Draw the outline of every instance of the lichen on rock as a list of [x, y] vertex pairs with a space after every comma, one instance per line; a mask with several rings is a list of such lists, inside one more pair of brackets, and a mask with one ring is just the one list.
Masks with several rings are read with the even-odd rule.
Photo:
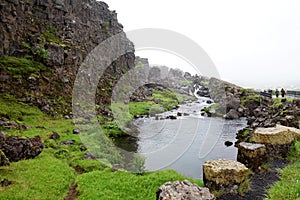
[[218, 160], [214, 160], [208, 161], [203, 164], [203, 177], [205, 186], [212, 190], [213, 191], [217, 191], [221, 193], [221, 194], [232, 193], [238, 193], [239, 186], [245, 184], [243, 183], [248, 181], [248, 176], [250, 172], [248, 168], [243, 164], [239, 162], [224, 159], [220, 159]]
[[209, 189], [207, 188], [202, 188], [197, 185], [190, 182], [186, 180], [182, 181], [168, 182], [159, 187], [156, 194], [157, 194], [156, 199], [157, 200], [171, 200], [175, 199], [194, 200], [194, 199], [201, 200], [214, 200], [216, 199], [214, 195], [210, 193]]

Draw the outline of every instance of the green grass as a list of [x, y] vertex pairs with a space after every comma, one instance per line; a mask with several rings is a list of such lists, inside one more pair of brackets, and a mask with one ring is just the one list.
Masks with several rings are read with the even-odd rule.
[[10, 56], [3, 56], [2, 60], [1, 58], [0, 61], [0, 67], [2, 67], [7, 70], [8, 73], [14, 75], [29, 75], [33, 73], [37, 73], [41, 71], [46, 69], [46, 67], [41, 63], [28, 58], [18, 58]]
[[176, 107], [179, 103], [179, 102], [177, 98], [176, 93], [175, 93], [171, 91], [161, 91], [155, 90], [153, 93], [151, 100], [158, 102], [159, 102], [160, 105], [166, 109], [164, 110], [172, 110], [175, 105]]
[[75, 179], [75, 171], [69, 167], [67, 163], [62, 160], [57, 159], [53, 157], [50, 150], [44, 150], [42, 154], [35, 159], [22, 161], [14, 163], [7, 167], [0, 167], [0, 181], [4, 178], [13, 181], [13, 184], [7, 187], [0, 187], [0, 199], [15, 200], [29, 200], [36, 199], [43, 200], [64, 199], [68, 191], [69, 186]]
[[[21, 103], [7, 95], [0, 95], [0, 117], [5, 117], [20, 124], [30, 127], [26, 130], [5, 130], [10, 135], [26, 136], [31, 137], [40, 135], [45, 146], [46, 147], [41, 154], [34, 159], [20, 161], [0, 168], [0, 181], [6, 178], [14, 183], [6, 187], [0, 187], [0, 199], [9, 200], [30, 200], [37, 199], [41, 200], [64, 199], [68, 193], [69, 187], [72, 183], [76, 182], [80, 193], [79, 199], [155, 199], [155, 193], [159, 186], [168, 181], [183, 180], [187, 178], [171, 170], [150, 173], [148, 172], [143, 175], [136, 175], [123, 171], [115, 172], [111, 172], [111, 163], [119, 163], [122, 158], [118, 153], [111, 145], [110, 140], [102, 134], [98, 134], [95, 130], [88, 133], [82, 131], [80, 135], [75, 135], [71, 132], [75, 127], [71, 120], [57, 119], [49, 117], [42, 113], [38, 108]], [[96, 153], [99, 158], [98, 160], [85, 160], [81, 157], [86, 154], [87, 150], [82, 144], [81, 135], [87, 134], [89, 137], [82, 141], [94, 144], [94, 146], [89, 146], [89, 150]], [[57, 132], [61, 137], [57, 142], [49, 138], [53, 131]], [[59, 143], [68, 140], [74, 140], [76, 145], [66, 146]], [[192, 180], [190, 181], [203, 185], [201, 180], [196, 181]], [[74, 169], [79, 172], [84, 174], [77, 174]], [[138, 163], [143, 160], [137, 160]]]
[[241, 99], [241, 105], [246, 106], [248, 103], [253, 102], [259, 103], [260, 101], [260, 95], [258, 94], [251, 94], [249, 95], [243, 96]]
[[148, 100], [144, 102], [131, 102], [128, 104], [118, 102], [112, 103], [111, 108], [113, 112], [115, 121], [107, 122], [102, 125], [102, 127], [106, 135], [114, 137], [124, 136], [124, 132], [122, 130], [126, 127], [127, 123], [133, 120], [136, 115], [148, 115], [153, 116], [160, 113], [171, 110], [180, 103], [182, 103], [187, 100], [194, 100], [194, 97], [187, 95], [179, 94], [171, 91], [165, 90], [164, 91], [154, 90], [152, 96], [148, 98]]
[[137, 115], [144, 115], [149, 113], [151, 106], [155, 103], [151, 102], [130, 102], [129, 105], [129, 112], [132, 116]]
[[[111, 121], [107, 122], [101, 126], [101, 127], [106, 135], [112, 137], [116, 137], [125, 135], [124, 131], [120, 128], [123, 125], [119, 125], [115, 122], [117, 121]], [[127, 122], [131, 120], [126, 120], [126, 122]]]
[[281, 177], [281, 181], [278, 182], [273, 185], [268, 191], [268, 197], [265, 199], [272, 200], [282, 200], [280, 199], [295, 200], [300, 199], [300, 141], [297, 141], [295, 145], [295, 149], [291, 152], [290, 157], [291, 162], [292, 160], [292, 164], [289, 165], [280, 171]]
[[283, 107], [283, 103], [282, 103], [280, 98], [275, 98], [277, 99], [274, 99], [272, 104], [270, 108], [271, 110], [275, 110], [275, 111], [279, 109], [282, 109]]
[[[187, 179], [187, 178], [171, 170], [166, 170], [153, 173], [146, 173], [145, 175], [141, 176], [134, 175], [126, 172], [120, 171], [113, 173], [109, 171], [96, 171], [86, 174], [77, 177], [76, 182], [79, 184], [78, 189], [81, 195], [79, 196], [78, 200], [87, 200], [91, 199], [106, 200], [118, 200], [116, 199], [125, 200], [136, 200], [134, 199], [152, 200], [156, 198], [156, 191], [158, 187], [168, 181], [183, 180]], [[202, 186], [203, 185], [202, 181], [189, 180]]]

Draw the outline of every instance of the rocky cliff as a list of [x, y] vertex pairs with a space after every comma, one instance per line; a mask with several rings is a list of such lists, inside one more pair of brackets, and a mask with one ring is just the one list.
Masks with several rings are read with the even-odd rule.
[[[0, 6], [0, 92], [12, 95], [25, 102], [36, 105], [47, 113], [57, 115], [61, 114], [68, 115], [71, 109], [71, 97], [73, 85], [79, 67], [89, 53], [104, 40], [112, 36], [122, 32], [122, 26], [117, 20], [117, 15], [114, 11], [110, 11], [106, 3], [92, 0], [1, 0]], [[110, 102], [111, 89], [121, 75], [134, 66], [135, 59], [133, 45], [129, 45], [131, 49], [125, 55], [121, 56], [108, 67], [100, 80], [97, 96], [97, 104], [104, 105]], [[106, 106], [100, 106], [99, 112], [103, 112]]]

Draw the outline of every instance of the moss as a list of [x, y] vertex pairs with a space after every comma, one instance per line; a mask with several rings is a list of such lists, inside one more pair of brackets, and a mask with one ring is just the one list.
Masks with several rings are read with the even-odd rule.
[[250, 182], [248, 178], [245, 179], [247, 180], [245, 180], [239, 185], [238, 189], [238, 193], [241, 195], [242, 195], [247, 192], [251, 190], [251, 187]]
[[242, 134], [245, 138], [246, 137], [249, 136], [250, 132], [250, 130], [249, 129], [245, 129]]
[[39, 57], [43, 59], [47, 59], [49, 57], [49, 53], [48, 52], [45, 48], [44, 45], [39, 45], [37, 49], [35, 50], [35, 54]]
[[4, 68], [9, 74], [16, 75], [29, 75], [33, 73], [37, 73], [41, 71], [46, 70], [46, 66], [41, 63], [27, 58], [19, 58], [11, 56], [4, 56], [0, 61], [0, 67]]
[[143, 68], [144, 66], [144, 64], [140, 61], [139, 60], [135, 67], [138, 68]]
[[111, 122], [107, 122], [101, 126], [101, 127], [106, 135], [112, 137], [117, 137], [125, 135], [124, 131], [122, 131], [118, 124], [114, 121], [109, 121]]
[[103, 22], [101, 25], [103, 30], [106, 31], [108, 30], [110, 23], [108, 22]]
[[193, 85], [193, 81], [189, 81], [185, 80], [184, 81], [182, 80], [178, 83], [181, 85], [185, 86], [189, 86]]
[[23, 41], [22, 44], [23, 47], [29, 50], [31, 50], [32, 46], [31, 48], [31, 45], [26, 42]]
[[242, 97], [241, 100], [241, 105], [246, 106], [247, 106], [248, 103], [253, 102], [259, 103], [260, 101], [260, 95], [258, 94], [250, 94], [252, 95], [247, 95]]
[[207, 81], [202, 81], [201, 80], [200, 85], [207, 86], [209, 85], [209, 82]]

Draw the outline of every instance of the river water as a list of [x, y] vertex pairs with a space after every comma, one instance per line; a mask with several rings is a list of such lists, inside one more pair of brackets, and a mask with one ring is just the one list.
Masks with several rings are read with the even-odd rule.
[[[145, 156], [146, 159], [145, 166], [147, 170], [154, 171], [164, 169], [173, 169], [182, 174], [195, 179], [202, 179], [202, 166], [205, 161], [215, 159], [224, 158], [232, 160], [236, 160], [237, 154], [237, 149], [232, 145], [228, 147], [225, 144], [226, 141], [235, 142], [236, 133], [241, 129], [246, 127], [246, 119], [230, 120], [225, 120], [221, 118], [210, 118], [201, 115], [201, 109], [210, 103], [207, 98], [199, 98], [198, 102], [191, 102], [180, 106], [178, 109], [168, 112], [162, 114], [158, 117], [143, 118], [137, 119], [134, 123], [138, 128], [140, 132], [137, 143], [138, 152]], [[164, 119], [168, 116], [177, 116], [179, 112], [182, 115], [173, 120], [169, 119]], [[182, 116], [184, 112], [186, 116]]]
[[[205, 161], [215, 159], [223, 158], [231, 160], [236, 160], [237, 154], [237, 148], [234, 146], [236, 134], [239, 130], [245, 128], [247, 123], [246, 119], [230, 120], [226, 120], [222, 118], [202, 116], [201, 109], [210, 105], [210, 99], [199, 97], [197, 102], [191, 102], [181, 105], [178, 109], [160, 114], [155, 117], [140, 118], [132, 122], [139, 130], [138, 138], [134, 139], [131, 137], [116, 142], [118, 146], [128, 150], [138, 152], [146, 157], [145, 166], [147, 170], [152, 171], [167, 169], [173, 169], [186, 176], [197, 179], [202, 179], [202, 166]], [[224, 145], [226, 141], [232, 142], [234, 144], [230, 146]], [[169, 116], [176, 116], [177, 119], [167, 119]]]

